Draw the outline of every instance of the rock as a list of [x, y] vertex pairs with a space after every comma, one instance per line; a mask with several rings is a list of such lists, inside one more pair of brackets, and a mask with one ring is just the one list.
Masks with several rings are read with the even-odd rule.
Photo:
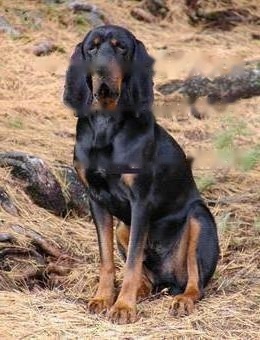
[[68, 0], [45, 0], [44, 2], [48, 4], [61, 4], [67, 1]]
[[146, 0], [144, 3], [144, 7], [148, 9], [152, 15], [163, 18], [166, 16], [169, 11], [169, 9], [167, 5], [166, 0]]
[[155, 22], [155, 18], [154, 16], [143, 9], [138, 7], [136, 7], [132, 9], [130, 13], [131, 13], [132, 16], [138, 20], [143, 21], [148, 23], [152, 23]]
[[74, 1], [68, 5], [69, 9], [73, 10], [74, 13], [86, 12], [86, 21], [90, 22], [93, 27], [96, 27], [105, 24], [109, 24], [110, 22], [102, 11], [99, 10], [96, 5], [89, 4], [83, 3], [79, 1]]
[[56, 51], [58, 48], [53, 42], [49, 41], [43, 41], [36, 44], [33, 49], [33, 53], [37, 56], [43, 56], [48, 55]]
[[20, 31], [19, 31], [13, 27], [11, 25], [3, 16], [0, 16], [0, 32], [3, 32], [15, 37], [19, 37], [21, 35]]
[[89, 13], [87, 13], [87, 19], [93, 27], [97, 27], [105, 24], [109, 24], [110, 23], [106, 17], [100, 12], [96, 11], [97, 12], [93, 11]]
[[260, 33], [252, 33], [251, 35], [252, 39], [259, 40], [260, 40]]
[[74, 2], [70, 3], [68, 7], [76, 13], [77, 12], [85, 11], [88, 12], [95, 11], [97, 9], [95, 5], [94, 5], [83, 3], [79, 1], [72, 1]]

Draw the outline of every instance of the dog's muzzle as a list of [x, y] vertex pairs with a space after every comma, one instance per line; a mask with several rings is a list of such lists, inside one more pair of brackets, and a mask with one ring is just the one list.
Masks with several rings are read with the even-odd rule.
[[96, 71], [92, 78], [93, 93], [94, 101], [94, 105], [101, 108], [110, 110], [114, 110], [116, 107], [121, 93], [122, 77], [121, 71], [119, 65], [114, 61], [109, 63], [109, 65], [98, 66]]

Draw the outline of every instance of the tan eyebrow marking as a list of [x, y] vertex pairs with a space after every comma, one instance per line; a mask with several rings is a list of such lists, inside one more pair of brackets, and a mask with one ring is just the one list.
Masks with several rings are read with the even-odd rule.
[[118, 43], [117, 39], [113, 38], [111, 40], [111, 44], [114, 46], [116, 46]]
[[95, 45], [99, 45], [100, 43], [100, 39], [101, 38], [98, 37], [94, 38], [93, 43]]

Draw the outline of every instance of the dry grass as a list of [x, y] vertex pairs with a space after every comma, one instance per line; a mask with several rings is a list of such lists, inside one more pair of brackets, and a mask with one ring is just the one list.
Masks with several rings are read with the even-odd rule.
[[[0, 339], [18, 339], [91, 339], [95, 338], [138, 339], [199, 338], [204, 339], [255, 339], [259, 337], [260, 328], [259, 297], [260, 215], [259, 135], [260, 127], [259, 110], [260, 98], [254, 98], [223, 108], [205, 108], [207, 115], [206, 120], [198, 121], [189, 116], [188, 107], [179, 103], [179, 98], [174, 96], [165, 103], [164, 98], [157, 97], [158, 112], [167, 111], [168, 116], [159, 116], [159, 121], [171, 133], [188, 153], [196, 156], [194, 172], [205, 197], [217, 219], [222, 252], [218, 268], [206, 292], [205, 299], [198, 304], [197, 309], [190, 317], [175, 319], [169, 316], [167, 310], [171, 298], [166, 296], [139, 304], [140, 320], [133, 325], [121, 326], [113, 325], [104, 318], [89, 315], [84, 304], [93, 293], [97, 282], [98, 253], [94, 227], [88, 218], [84, 219], [69, 217], [61, 219], [34, 205], [12, 178], [8, 170], [0, 169], [1, 184], [7, 188], [21, 212], [19, 219], [9, 216], [0, 210], [0, 227], [2, 231], [11, 223], [19, 223], [38, 231], [59, 244], [68, 251], [83, 258], [85, 262], [77, 264], [67, 278], [63, 288], [22, 290], [9, 284], [0, 293]], [[74, 140], [75, 120], [72, 114], [65, 109], [61, 101], [65, 69], [73, 47], [82, 37], [89, 27], [67, 10], [65, 5], [48, 6], [42, 1], [16, 1], [0, 0], [0, 6], [6, 11], [4, 15], [24, 33], [18, 40], [0, 33], [0, 101], [1, 105], [0, 120], [0, 151], [18, 150], [38, 155], [48, 162], [60, 161], [71, 164]], [[142, 24], [130, 17], [128, 8], [134, 5], [132, 1], [125, 1], [118, 6], [119, 1], [106, 1], [96, 0], [97, 4], [117, 23], [132, 29], [146, 44], [158, 61], [156, 83], [172, 78], [186, 77], [193, 67], [207, 74], [216, 74], [226, 71], [232, 63], [260, 57], [260, 43], [251, 39], [251, 33], [257, 31], [255, 26], [237, 27], [232, 32], [208, 31], [200, 32], [199, 28], [194, 29], [189, 26], [183, 16], [183, 9], [172, 0], [173, 21], [159, 24]], [[45, 57], [35, 57], [30, 50], [34, 44], [44, 38], [55, 38], [55, 42], [61, 47], [61, 51]], [[41, 19], [36, 26], [34, 19], [24, 20], [23, 10], [33, 19], [37, 13]], [[243, 6], [249, 5], [250, 1], [243, 1]], [[118, 269], [122, 267], [117, 256]], [[12, 272], [8, 276], [12, 283]]]

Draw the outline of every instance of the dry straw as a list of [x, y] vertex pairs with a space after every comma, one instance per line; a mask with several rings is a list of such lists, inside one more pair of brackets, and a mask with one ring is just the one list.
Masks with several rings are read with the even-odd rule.
[[[8, 230], [8, 225], [17, 223], [37, 231], [72, 254], [82, 257], [83, 261], [75, 265], [63, 283], [62, 288], [46, 289], [35, 288], [30, 292], [26, 286], [19, 290], [13, 278], [15, 271], [0, 276], [0, 339], [112, 339], [188, 339], [213, 339], [257, 339], [259, 335], [259, 257], [259, 216], [260, 180], [259, 167], [255, 163], [245, 171], [236, 164], [230, 163], [224, 166], [198, 158], [194, 166], [194, 172], [217, 219], [222, 253], [217, 271], [205, 294], [205, 298], [190, 317], [175, 319], [169, 316], [167, 311], [171, 297], [165, 296], [139, 304], [140, 319], [137, 323], [126, 326], [113, 325], [104, 318], [87, 314], [86, 303], [95, 290], [98, 274], [98, 253], [95, 230], [89, 219], [71, 217], [59, 218], [34, 205], [24, 193], [20, 184], [12, 178], [8, 169], [0, 169], [1, 186], [5, 186], [22, 214], [19, 218], [11, 217], [0, 210], [1, 231]], [[46, 5], [47, 1], [15, 1], [1, 0], [1, 8], [9, 10], [5, 12], [7, 19], [21, 29], [23, 36], [17, 40], [0, 33], [0, 101], [1, 105], [0, 120], [0, 151], [18, 150], [38, 155], [50, 164], [59, 161], [71, 164], [74, 141], [75, 120], [72, 114], [65, 109], [61, 101], [65, 70], [74, 45], [83, 37], [84, 30], [88, 30], [88, 25], [81, 26], [65, 5]], [[202, 71], [212, 68], [221, 72], [234, 61], [258, 57], [260, 53], [260, 44], [250, 38], [255, 26], [241, 26], [228, 33], [219, 31], [203, 32], [189, 26], [185, 17], [183, 8], [177, 5], [177, 1], [169, 1], [172, 11], [172, 21], [151, 25], [141, 23], [130, 17], [129, 8], [134, 5], [132, 1], [100, 1], [95, 1], [113, 20], [130, 28], [148, 46], [149, 50], [158, 60], [158, 64], [167, 65], [158, 69], [155, 81], [161, 82], [171, 78], [182, 78], [188, 75], [192, 67], [192, 60], [203, 58]], [[198, 121], [189, 116], [188, 106], [180, 104], [180, 97], [173, 96], [168, 101], [168, 117], [160, 117], [159, 121], [178, 141], [187, 153], [195, 154], [198, 149], [202, 155], [216, 149], [220, 140], [232, 140], [232, 147], [237, 146], [245, 150], [256, 150], [259, 143], [259, 98], [241, 101], [221, 111], [205, 106], [206, 119]], [[54, 38], [65, 54], [58, 51], [47, 57], [35, 57], [32, 52], [33, 45], [44, 38], [49, 39]], [[37, 29], [21, 19], [22, 10], [40, 16], [41, 28]], [[244, 133], [236, 132], [236, 121], [243, 121], [246, 125]], [[258, 5], [258, 1], [233, 1], [238, 5]], [[165, 98], [158, 97], [157, 105], [165, 105]], [[27, 239], [19, 239], [22, 246], [26, 245]], [[120, 259], [116, 257], [118, 268], [122, 266]]]

